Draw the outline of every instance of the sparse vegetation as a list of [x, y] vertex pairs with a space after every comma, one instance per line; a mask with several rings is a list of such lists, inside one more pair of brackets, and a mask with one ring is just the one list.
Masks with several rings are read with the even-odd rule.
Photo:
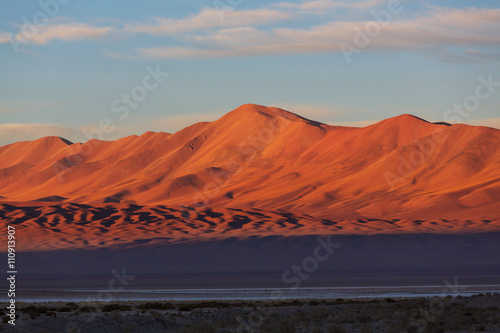
[[[83, 322], [87, 317], [98, 314], [100, 324], [112, 331], [119, 327], [121, 332], [134, 332], [139, 327], [153, 331], [163, 331], [187, 333], [194, 332], [232, 332], [246, 326], [255, 331], [284, 333], [291, 332], [323, 332], [334, 333], [357, 332], [361, 333], [376, 332], [402, 332], [415, 333], [423, 330], [429, 332], [493, 332], [500, 331], [500, 294], [486, 294], [469, 297], [459, 297], [400, 299], [335, 299], [259, 301], [241, 301], [117, 302], [91, 305], [87, 304], [36, 304], [20, 307], [18, 313], [28, 320], [19, 323], [28, 325], [43, 320], [44, 325], [53, 318], [54, 323], [66, 323], [68, 316]], [[65, 331], [62, 326], [47, 331]], [[1, 321], [6, 322], [10, 319], [5, 315]], [[33, 330], [32, 326], [25, 331]]]
[[157, 310], [165, 310], [176, 309], [176, 308], [172, 303], [168, 302], [146, 302], [148, 303], [141, 304], [136, 307], [139, 309], [143, 309], [148, 310], [152, 309]]
[[111, 312], [116, 310], [121, 311], [127, 311], [131, 309], [131, 306], [129, 305], [117, 303], [113, 303], [111, 304], [107, 304], [102, 307], [101, 311], [104, 312]]

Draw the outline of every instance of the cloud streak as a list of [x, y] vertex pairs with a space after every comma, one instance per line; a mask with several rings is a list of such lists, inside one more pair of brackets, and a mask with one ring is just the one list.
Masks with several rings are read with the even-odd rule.
[[53, 40], [70, 41], [89, 39], [95, 39], [107, 35], [112, 31], [112, 27], [98, 27], [90, 26], [86, 24], [77, 22], [61, 23], [56, 23], [54, 21], [42, 26], [38, 26], [32, 25], [31, 27], [23, 26], [16, 34], [3, 32], [0, 32], [0, 44], [10, 43], [17, 44], [31, 44], [40, 45], [45, 44]]
[[[115, 23], [111, 26], [94, 26], [85, 23], [54, 19], [39, 27], [35, 27], [36, 33], [26, 35], [24, 25], [15, 35], [0, 31], [0, 44], [9, 43], [11, 38], [16, 43], [42, 45], [54, 40], [68, 41], [85, 40], [95, 40], [109, 35], [138, 39], [143, 35], [158, 37], [145, 44], [138, 40], [136, 48], [127, 52], [103, 51], [105, 56], [117, 59], [161, 59], [216, 58], [282, 54], [342, 52], [341, 43], [354, 44], [356, 34], [370, 25], [380, 25], [376, 13], [387, 9], [387, 0], [338, 1], [332, 0], [312, 0], [298, 3], [292, 2], [281, 2], [254, 9], [237, 10], [225, 10], [222, 16], [215, 8], [203, 8], [198, 13], [181, 18], [157, 17], [150, 22]], [[449, 49], [456, 46], [471, 50], [484, 46], [498, 47], [500, 43], [500, 9], [478, 8], [453, 9], [434, 6], [423, 7], [423, 11], [407, 10], [402, 2], [403, 13], [393, 13], [387, 23], [380, 27], [380, 31], [362, 51], [387, 50], [433, 50], [428, 56], [443, 61], [463, 61], [483, 59], [497, 60], [498, 52], [491, 55], [483, 55], [477, 52], [466, 51], [457, 57]], [[165, 36], [173, 37], [166, 40]]]
[[[262, 55], [304, 53], [342, 52], [341, 43], [353, 43], [356, 32], [362, 30], [369, 24], [380, 24], [373, 19], [368, 21], [334, 21], [306, 28], [276, 27], [264, 30], [254, 26], [237, 26], [214, 29], [199, 33], [187, 34], [179, 38], [183, 45], [137, 48], [135, 56], [150, 58], [209, 58]], [[484, 9], [469, 8], [461, 10], [449, 10], [435, 9], [431, 12], [416, 18], [393, 20], [381, 28], [380, 33], [364, 50], [423, 50], [431, 48], [443, 48], [457, 46], [467, 47], [485, 45], [498, 45], [500, 41], [500, 9]]]
[[144, 24], [138, 23], [130, 24], [126, 24], [124, 29], [126, 32], [143, 33], [154, 35], [173, 35], [183, 33], [210, 29], [249, 26], [257, 26], [269, 24], [292, 18], [294, 16], [290, 13], [269, 9], [262, 9], [238, 11], [229, 11], [224, 13], [224, 18], [221, 20], [216, 10], [205, 8], [199, 13], [183, 19], [155, 18], [155, 24]]
[[323, 10], [335, 10], [344, 9], [353, 11], [354, 10], [366, 10], [370, 9], [379, 5], [386, 4], [388, 0], [376, 0], [354, 1], [315, 0], [313, 1], [307, 1], [302, 3], [298, 3], [282, 2], [272, 6], [278, 8], [290, 9], [308, 12], [313, 13], [324, 13]]

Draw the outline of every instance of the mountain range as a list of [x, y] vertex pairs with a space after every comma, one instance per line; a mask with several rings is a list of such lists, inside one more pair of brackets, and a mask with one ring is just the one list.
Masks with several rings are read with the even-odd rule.
[[[20, 142], [0, 147], [0, 219], [20, 224], [32, 221], [55, 230], [46, 223], [75, 223], [87, 220], [91, 223], [136, 221], [145, 223], [172, 220], [171, 231], [177, 227], [183, 230], [201, 214], [201, 223], [209, 228], [214, 222], [217, 235], [222, 237], [230, 230], [219, 227], [235, 221], [235, 232], [249, 232], [251, 223], [256, 234], [264, 234], [301, 232], [310, 233], [341, 229], [345, 232], [382, 232], [400, 228], [399, 232], [422, 228], [443, 231], [471, 226], [479, 231], [500, 228], [500, 129], [459, 124], [434, 123], [406, 114], [387, 119], [363, 128], [333, 126], [308, 119], [281, 109], [246, 103], [215, 121], [196, 123], [173, 134], [148, 132], [140, 136], [130, 136], [114, 141], [91, 140], [84, 143], [72, 143], [60, 137], [46, 137], [31, 141]], [[205, 234], [194, 227], [184, 234]], [[207, 224], [202, 216], [215, 220]], [[286, 228], [280, 226], [279, 221], [285, 221]]]

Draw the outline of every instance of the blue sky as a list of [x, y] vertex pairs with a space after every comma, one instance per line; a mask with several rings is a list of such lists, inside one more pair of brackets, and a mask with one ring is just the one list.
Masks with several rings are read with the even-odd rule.
[[[399, 114], [410, 113], [432, 121], [451, 120], [500, 128], [500, 86], [479, 88], [488, 98], [474, 99], [478, 85], [485, 81], [500, 82], [500, 6], [497, 1], [424, 1], [370, 0], [254, 1], [242, 0], [192, 1], [98, 1], [58, 0], [26, 1], [0, 0], [0, 76], [0, 145], [51, 135], [59, 135], [74, 141], [83, 141], [90, 135], [109, 140], [132, 134], [141, 134], [148, 130], [173, 132], [197, 121], [212, 120], [242, 104], [253, 103], [281, 107], [313, 119], [329, 123], [361, 126]], [[469, 111], [460, 113], [452, 106], [470, 103]], [[139, 97], [130, 106], [121, 99], [125, 95]], [[159, 82], [150, 77], [150, 71], [161, 71]], [[120, 106], [128, 109], [126, 116], [117, 110]], [[104, 120], [107, 130], [99, 129]]]

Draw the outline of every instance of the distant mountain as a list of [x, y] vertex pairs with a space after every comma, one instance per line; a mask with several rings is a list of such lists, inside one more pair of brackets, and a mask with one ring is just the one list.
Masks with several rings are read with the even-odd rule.
[[95, 205], [164, 205], [231, 208], [307, 214], [319, 218], [461, 218], [500, 218], [500, 130], [485, 127], [431, 123], [411, 115], [396, 116], [364, 128], [332, 126], [311, 120], [281, 109], [247, 104], [228, 113], [216, 121], [197, 123], [173, 134], [148, 132], [140, 136], [130, 136], [114, 141], [91, 140], [85, 143], [73, 143], [59, 137], [46, 137], [34, 141], [20, 142], [0, 147], [0, 203], [33, 202], [60, 202]]

